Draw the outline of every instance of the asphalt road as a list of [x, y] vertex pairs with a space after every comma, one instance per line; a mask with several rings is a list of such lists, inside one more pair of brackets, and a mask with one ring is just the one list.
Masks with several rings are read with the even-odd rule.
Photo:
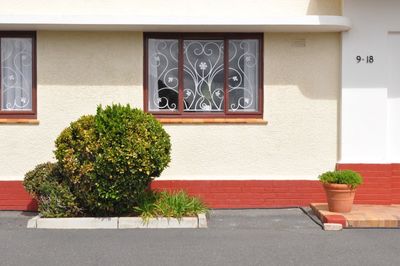
[[14, 212], [0, 212], [0, 265], [148, 265], [348, 265], [400, 265], [400, 229], [350, 229], [337, 232], [326, 232], [299, 209], [282, 209], [278, 210], [224, 210], [214, 211], [211, 215], [208, 229], [170, 229], [98, 230], [65, 230], [25, 229], [26, 222], [30, 214]]

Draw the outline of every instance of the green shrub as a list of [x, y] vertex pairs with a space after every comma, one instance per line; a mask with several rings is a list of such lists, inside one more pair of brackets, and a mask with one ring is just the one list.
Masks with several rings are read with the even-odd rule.
[[356, 172], [349, 170], [343, 170], [339, 171], [331, 171], [324, 173], [319, 176], [319, 180], [323, 183], [328, 184], [345, 184], [349, 185], [353, 189], [357, 187], [363, 183], [363, 180], [360, 174]]
[[60, 166], [60, 171], [71, 191], [76, 196], [78, 204], [90, 215], [94, 215], [92, 212], [93, 207], [97, 204], [97, 197], [95, 192], [96, 174], [94, 170], [96, 157], [99, 147], [95, 130], [95, 117], [90, 115], [83, 116], [76, 121], [72, 122], [69, 127], [63, 130], [56, 140], [55, 145], [56, 145], [55, 156]]
[[63, 181], [57, 164], [48, 162], [43, 164], [38, 165], [35, 169], [29, 172], [25, 175], [24, 184], [25, 188], [38, 202], [39, 207], [38, 210], [43, 217], [64, 217], [79, 216], [81, 211], [76, 203], [76, 199], [71, 192], [68, 187]]
[[185, 216], [195, 216], [200, 213], [208, 212], [208, 209], [203, 202], [199, 198], [190, 196], [184, 191], [180, 191], [171, 193], [166, 191], [161, 192], [157, 192], [149, 191], [141, 197], [141, 201], [137, 204], [139, 205], [133, 209], [145, 220], [155, 217], [168, 217], [181, 218]]
[[138, 198], [148, 187], [154, 177], [158, 177], [170, 161], [170, 151], [171, 147], [169, 136], [165, 131], [162, 126], [153, 116], [138, 109], [133, 109], [129, 106], [113, 105], [104, 108], [99, 106], [95, 116], [85, 116], [73, 123], [63, 131], [56, 141], [55, 155], [61, 167], [61, 172], [65, 176], [73, 194], [77, 197], [78, 202], [90, 215], [99, 216], [119, 215], [127, 213], [138, 203]]

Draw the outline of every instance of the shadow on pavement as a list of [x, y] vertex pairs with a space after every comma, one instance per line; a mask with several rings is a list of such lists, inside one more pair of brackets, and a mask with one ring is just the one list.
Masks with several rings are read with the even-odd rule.
[[298, 208], [290, 208], [286, 209], [260, 209], [212, 210], [210, 214], [209, 224], [209, 228], [220, 228], [243, 229], [275, 229], [279, 230], [302, 229], [320, 229], [320, 224], [316, 218], [309, 210]]

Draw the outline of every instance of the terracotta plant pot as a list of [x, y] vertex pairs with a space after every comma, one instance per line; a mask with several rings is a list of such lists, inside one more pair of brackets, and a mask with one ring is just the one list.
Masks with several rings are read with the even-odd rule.
[[354, 199], [355, 193], [355, 189], [352, 189], [349, 185], [343, 184], [323, 184], [327, 197], [329, 211], [334, 212], [346, 213], [351, 211]]

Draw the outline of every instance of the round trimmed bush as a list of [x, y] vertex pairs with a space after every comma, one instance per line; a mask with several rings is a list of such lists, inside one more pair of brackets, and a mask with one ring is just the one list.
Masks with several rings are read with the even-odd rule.
[[100, 105], [95, 116], [85, 116], [74, 122], [62, 132], [56, 141], [55, 155], [60, 164], [62, 173], [69, 185], [79, 204], [88, 215], [101, 216], [121, 215], [131, 212], [138, 201], [138, 197], [146, 190], [154, 177], [158, 177], [170, 161], [170, 151], [171, 147], [169, 135], [165, 131], [162, 126], [153, 116], [138, 109], [133, 109], [129, 106], [113, 105], [104, 108]]

